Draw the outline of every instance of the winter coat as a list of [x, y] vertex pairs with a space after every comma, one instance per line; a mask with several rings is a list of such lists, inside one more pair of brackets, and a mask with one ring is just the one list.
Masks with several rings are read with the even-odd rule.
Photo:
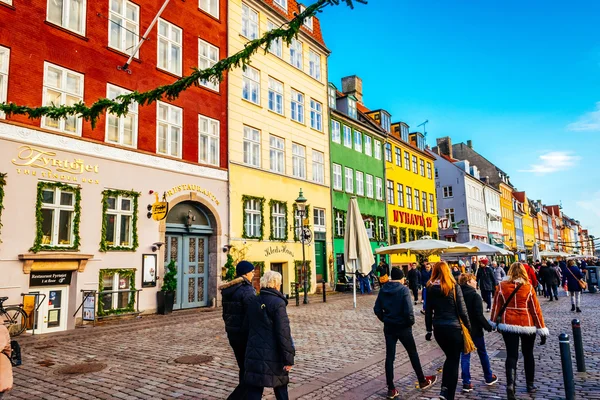
[[546, 284], [547, 285], [559, 285], [560, 283], [560, 277], [557, 271], [552, 267], [548, 266], [544, 266], [542, 265], [539, 271], [540, 280]]
[[523, 264], [524, 268], [525, 268], [529, 278], [529, 281], [535, 289], [536, 288], [538, 287], [538, 282], [536, 274], [533, 268], [527, 264]]
[[[12, 366], [9, 358], [2, 354], [0, 354], [0, 393], [2, 393], [11, 390], [13, 386], [13, 375]], [[0, 350], [10, 356], [11, 352], [10, 336], [8, 330], [5, 325], [2, 324], [2, 318], [0, 318]]]
[[583, 291], [577, 279], [582, 279], [583, 275], [577, 266], [573, 266], [571, 267], [565, 267], [562, 274], [563, 278], [562, 279], [562, 283], [563, 287], [566, 284], [569, 292], [578, 292]]
[[493, 272], [495, 281], [495, 284], [498, 285], [506, 276], [506, 274], [503, 268], [499, 267], [492, 267]]
[[537, 297], [535, 287], [528, 282], [521, 280], [516, 281], [505, 281], [501, 282], [495, 296], [492, 309], [491, 316], [492, 325], [496, 327], [496, 321], [500, 310], [508, 298], [515, 289], [518, 283], [522, 284], [519, 290], [512, 298], [501, 318], [501, 322], [497, 326], [498, 332], [503, 332], [523, 334], [538, 334], [542, 336], [547, 336], [549, 332], [545, 324], [541, 309]]
[[[465, 326], [470, 330], [470, 321], [468, 315], [461, 288], [457, 285], [450, 291], [448, 295], [443, 294], [440, 283], [431, 284], [427, 287], [426, 302], [426, 314], [425, 316], [426, 330], [431, 333], [433, 327], [442, 329], [449, 328], [461, 328], [458, 315]], [[455, 299], [455, 292], [458, 295]]]
[[288, 372], [284, 370], [284, 366], [290, 366], [294, 364], [295, 350], [291, 334], [290, 325], [286, 309], [288, 302], [281, 292], [270, 288], [263, 288], [258, 296], [249, 303], [246, 323], [249, 328], [249, 333], [245, 361], [245, 382], [250, 385], [262, 387], [277, 387], [287, 385], [289, 381]]
[[485, 291], [493, 291], [496, 285], [496, 281], [494, 275], [494, 273], [491, 267], [480, 267], [477, 272], [476, 279], [480, 290]]
[[468, 285], [460, 285], [461, 289], [471, 325], [471, 329], [470, 332], [473, 337], [484, 337], [484, 330], [488, 331], [492, 331], [492, 326], [483, 314], [483, 302], [481, 297], [474, 288]]
[[382, 266], [381, 264], [377, 266], [377, 271], [380, 277], [384, 275], [388, 275], [389, 278], [390, 272], [389, 265], [385, 263], [384, 262]]
[[380, 290], [374, 306], [374, 312], [379, 320], [383, 322], [386, 329], [401, 328], [407, 328], [413, 326], [415, 321], [413, 310], [413, 306], [409, 289], [398, 281], [389, 281]]
[[221, 291], [222, 295], [223, 319], [225, 323], [225, 327], [228, 337], [243, 340], [247, 337], [248, 332], [243, 326], [244, 320], [249, 302], [256, 297], [256, 292], [251, 283], [244, 277], [237, 278], [218, 287]]
[[428, 272], [424, 267], [421, 272], [421, 285], [424, 287], [426, 287], [428, 281], [430, 280], [432, 272], [432, 270], [431, 268]]
[[453, 268], [452, 271], [451, 271], [454, 278], [458, 283], [459, 276], [461, 275], [461, 273], [460, 269], [457, 269], [456, 272]]
[[411, 289], [419, 286], [421, 281], [421, 275], [417, 268], [408, 271], [407, 274], [408, 285]]

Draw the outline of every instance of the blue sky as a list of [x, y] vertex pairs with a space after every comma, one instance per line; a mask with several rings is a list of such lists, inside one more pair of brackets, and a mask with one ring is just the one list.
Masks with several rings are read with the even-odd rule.
[[509, 174], [514, 185], [533, 199], [541, 199], [547, 205], [563, 203], [563, 212], [578, 220], [595, 235], [600, 237], [600, 176], [598, 172], [600, 137], [600, 0], [563, 1], [468, 0], [370, 0], [368, 5], [356, 4], [354, 11], [343, 5], [328, 8], [320, 17], [326, 43], [332, 52], [329, 61], [329, 80], [341, 88], [341, 77], [355, 74], [363, 78], [364, 104], [371, 109], [384, 108], [392, 114], [394, 121], [406, 121], [414, 131], [427, 118], [428, 145], [434, 146], [436, 137], [451, 136], [453, 143], [473, 141], [473, 148]]

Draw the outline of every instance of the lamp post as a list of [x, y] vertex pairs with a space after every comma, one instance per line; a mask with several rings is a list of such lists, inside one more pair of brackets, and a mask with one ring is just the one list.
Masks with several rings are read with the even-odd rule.
[[305, 254], [305, 239], [303, 223], [304, 219], [304, 215], [306, 210], [306, 205], [307, 199], [303, 195], [302, 189], [300, 189], [298, 198], [294, 201], [297, 207], [297, 211], [300, 217], [299, 237], [301, 241], [302, 245], [302, 263], [303, 281], [304, 295], [303, 304], [308, 304], [308, 300], [307, 291], [308, 290], [307, 283], [307, 276]]

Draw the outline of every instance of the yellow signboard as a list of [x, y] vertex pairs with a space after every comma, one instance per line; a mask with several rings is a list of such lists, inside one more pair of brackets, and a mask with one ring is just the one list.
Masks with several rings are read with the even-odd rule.
[[168, 203], [165, 201], [159, 201], [159, 198], [157, 193], [155, 193], [156, 199], [156, 201], [152, 204], [151, 209], [152, 219], [156, 221], [158, 221], [163, 220], [166, 216], [168, 212]]

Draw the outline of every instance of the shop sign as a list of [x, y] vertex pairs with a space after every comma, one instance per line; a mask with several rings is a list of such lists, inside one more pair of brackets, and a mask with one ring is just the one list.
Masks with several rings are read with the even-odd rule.
[[[155, 193], [156, 198], [155, 202], [151, 205], [151, 216], [153, 220], [158, 221], [162, 220], [167, 216], [168, 210], [168, 204], [166, 201], [159, 201], [158, 195], [159, 194]], [[163, 200], [164, 200], [164, 196], [163, 195]]]
[[95, 310], [96, 296], [94, 291], [87, 291], [83, 293], [84, 299], [82, 313], [82, 319], [85, 321], [95, 321]]
[[450, 228], [450, 222], [448, 218], [440, 218], [438, 222], [438, 228], [441, 230], [445, 230]]
[[45, 286], [68, 285], [71, 283], [71, 279], [72, 271], [64, 271], [42, 272], [32, 271], [30, 274], [30, 287], [37, 286]]
[[191, 191], [196, 192], [202, 194], [207, 197], [211, 200], [217, 205], [221, 204], [214, 194], [206, 189], [205, 189], [200, 186], [193, 184], [184, 184], [180, 185], [174, 187], [166, 192], [166, 196], [170, 197], [179, 192], [186, 191]]
[[294, 253], [286, 246], [288, 245], [283, 245], [279, 246], [270, 246], [266, 249], [265, 250], [265, 257], [267, 257], [274, 254], [286, 254], [292, 257], [293, 258], [294, 257]]
[[410, 225], [421, 226], [425, 224], [427, 228], [431, 228], [433, 219], [430, 217], [426, 217], [426, 218], [421, 215], [408, 213], [403, 211], [393, 210], [393, 218], [394, 222], [398, 222]]

